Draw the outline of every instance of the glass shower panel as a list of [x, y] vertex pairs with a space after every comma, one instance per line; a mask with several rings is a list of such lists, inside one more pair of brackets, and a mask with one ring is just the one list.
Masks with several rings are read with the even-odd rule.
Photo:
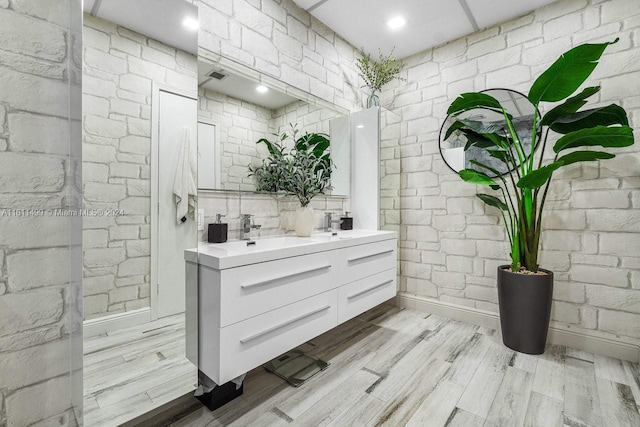
[[0, 60], [0, 360], [0, 426], [53, 425], [75, 426], [82, 423], [82, 274], [80, 193], [81, 189], [81, 135], [80, 128], [81, 90], [81, 0], [60, 0], [42, 9], [20, 3], [11, 8], [0, 8], [0, 23], [5, 35], [2, 48], [5, 53]]
[[[98, 215], [84, 218], [84, 396], [85, 402], [84, 421], [86, 425], [102, 425], [107, 418], [113, 425], [131, 422], [162, 405], [195, 390], [198, 370], [186, 357], [198, 350], [187, 351], [187, 342], [197, 344], [186, 331], [186, 316], [193, 313], [186, 306], [197, 294], [187, 294], [185, 249], [197, 259], [198, 243], [197, 167], [197, 96], [198, 80], [197, 59], [198, 45], [197, 34], [198, 8], [182, 0], [163, 0], [159, 9], [156, 0], [84, 0], [82, 62], [84, 106], [82, 112], [83, 145], [83, 208]], [[197, 267], [192, 274], [197, 282]]]

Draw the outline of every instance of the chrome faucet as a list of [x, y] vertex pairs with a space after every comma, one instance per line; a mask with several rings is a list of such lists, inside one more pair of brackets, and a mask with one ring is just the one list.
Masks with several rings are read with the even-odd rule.
[[240, 234], [239, 239], [242, 240], [250, 240], [250, 235], [251, 229], [260, 229], [262, 225], [252, 224], [252, 216], [254, 215], [248, 214], [241, 214]]
[[332, 217], [333, 213], [331, 212], [325, 212], [324, 216], [323, 227], [323, 231], [328, 232], [332, 231], [332, 226], [334, 223], [337, 224], [341, 223], [340, 219], [333, 220]]

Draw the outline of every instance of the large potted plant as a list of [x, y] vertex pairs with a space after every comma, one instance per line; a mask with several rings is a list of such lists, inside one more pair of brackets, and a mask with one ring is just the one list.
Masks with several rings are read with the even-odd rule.
[[[275, 133], [276, 138], [273, 142], [264, 138], [259, 140], [258, 144], [265, 144], [270, 156], [257, 166], [249, 165], [249, 176], [255, 176], [257, 191], [278, 192], [295, 196], [300, 203], [300, 207], [296, 212], [295, 230], [297, 235], [304, 238], [313, 234], [314, 218], [313, 209], [308, 206], [314, 197], [331, 189], [330, 179], [333, 166], [329, 151], [330, 141], [328, 135], [321, 133], [307, 133], [298, 137], [298, 131], [295, 125], [290, 125], [291, 132]], [[288, 139], [292, 139], [294, 146], [288, 150], [285, 144]]]
[[[455, 117], [468, 110], [483, 109], [500, 113], [504, 118], [502, 125], [489, 129], [479, 129], [472, 120], [456, 119], [444, 134], [446, 139], [457, 131], [464, 133], [468, 141], [465, 149], [475, 147], [486, 151], [488, 155], [501, 161], [510, 171], [503, 176], [495, 169], [478, 160], [471, 161], [475, 168], [460, 170], [459, 175], [464, 181], [488, 187], [498, 194], [477, 194], [484, 203], [500, 210], [510, 245], [511, 264], [498, 267], [498, 290], [500, 317], [504, 345], [517, 351], [532, 354], [544, 353], [550, 316], [553, 287], [553, 273], [538, 266], [538, 258], [543, 212], [552, 176], [556, 170], [575, 163], [612, 159], [615, 155], [592, 147], [614, 148], [630, 146], [635, 142], [625, 110], [616, 104], [583, 110], [588, 98], [599, 92], [600, 86], [588, 87], [574, 95], [594, 70], [608, 45], [616, 41], [598, 44], [583, 44], [566, 52], [535, 80], [527, 96], [536, 110], [531, 131], [533, 146], [541, 142], [541, 151], [527, 156], [512, 122], [512, 117], [495, 98], [483, 93], [463, 93], [449, 106], [448, 113]], [[553, 159], [545, 160], [545, 151], [551, 130], [559, 136], [553, 146]], [[550, 108], [545, 106], [543, 116], [541, 103], [560, 103]]]

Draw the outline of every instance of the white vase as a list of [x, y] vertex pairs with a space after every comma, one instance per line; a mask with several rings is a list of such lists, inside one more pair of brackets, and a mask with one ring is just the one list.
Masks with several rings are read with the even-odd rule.
[[301, 207], [296, 210], [295, 229], [296, 235], [300, 237], [308, 237], [312, 234], [314, 227], [314, 215], [313, 208], [309, 207]]

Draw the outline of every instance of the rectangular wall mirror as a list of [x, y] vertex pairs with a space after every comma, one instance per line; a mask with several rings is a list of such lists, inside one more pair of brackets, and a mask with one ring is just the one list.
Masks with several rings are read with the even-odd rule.
[[249, 166], [259, 167], [269, 156], [267, 145], [258, 141], [265, 139], [271, 142], [280, 142], [283, 134], [288, 136], [281, 144], [288, 149], [294, 146], [294, 133], [296, 139], [312, 134], [320, 135], [329, 141], [328, 151], [335, 166], [331, 176], [332, 189], [328, 194], [348, 197], [350, 186], [350, 130], [347, 112], [326, 104], [321, 105], [309, 95], [255, 73], [248, 72], [240, 65], [227, 60], [218, 61], [200, 56], [198, 63], [198, 157], [199, 167], [198, 186], [200, 190], [265, 191], [256, 181], [256, 176], [251, 174]]

